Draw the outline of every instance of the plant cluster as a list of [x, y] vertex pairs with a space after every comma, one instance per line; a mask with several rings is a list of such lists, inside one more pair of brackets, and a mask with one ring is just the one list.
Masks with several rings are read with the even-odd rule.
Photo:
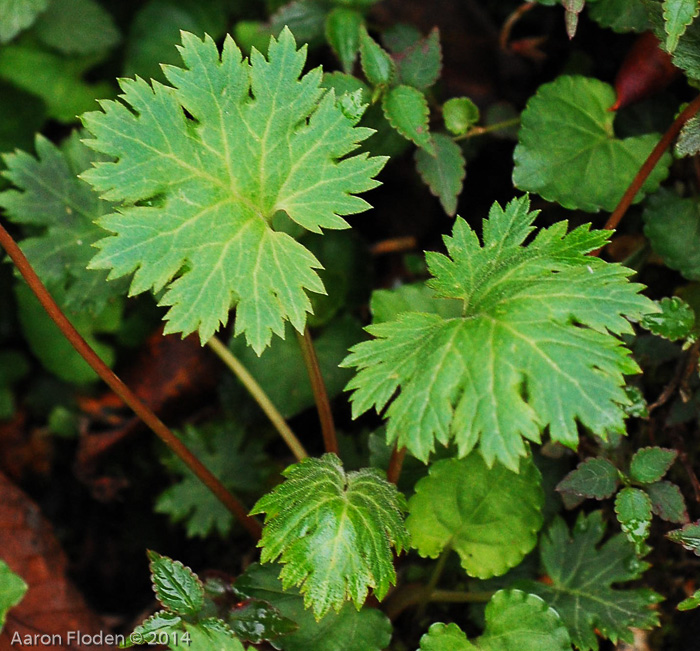
[[[450, 83], [448, 49], [439, 28], [411, 22], [410, 1], [399, 20], [392, 0], [156, 0], [119, 4], [94, 0], [0, 0], [0, 242], [14, 265], [0, 268], [0, 420], [31, 424], [84, 456], [100, 425], [122, 442], [138, 427], [118, 413], [127, 406], [162, 440], [157, 450], [132, 441], [141, 458], [132, 468], [125, 458], [100, 471], [83, 462], [78, 478], [109, 502], [120, 489], [107, 475], [156, 474], [151, 518], [205, 545], [221, 539], [238, 560], [210, 558], [196, 573], [177, 559], [148, 551], [153, 588], [160, 607], [128, 639], [178, 649], [368, 651], [381, 649], [591, 651], [644, 636], [652, 648], [676, 648], [681, 611], [700, 606], [697, 580], [700, 539], [698, 462], [700, 261], [700, 98], [692, 98], [700, 76], [700, 0], [473, 0], [467, 9], [497, 29], [493, 41], [503, 61], [531, 65], [530, 85], [521, 100], [485, 102]], [[230, 373], [221, 379], [179, 358], [170, 378], [149, 375], [164, 334], [207, 348]], [[507, 159], [508, 181], [501, 197], [480, 197], [465, 173], [484, 166], [492, 149]], [[7, 631], [28, 587], [8, 558], [0, 562], [0, 624]], [[206, 388], [207, 406], [177, 415], [149, 385], [161, 381], [180, 403], [187, 377]], [[595, 75], [595, 54], [584, 47], [602, 34], [620, 53], [615, 86]], [[420, 195], [432, 218], [429, 230], [406, 235], [420, 220], [409, 200]], [[151, 351], [125, 384], [111, 369], [127, 368], [138, 346]], [[405, 230], [379, 225], [395, 203]], [[549, 59], [546, 36], [568, 54], [555, 64]], [[99, 378], [114, 392], [99, 396]]]

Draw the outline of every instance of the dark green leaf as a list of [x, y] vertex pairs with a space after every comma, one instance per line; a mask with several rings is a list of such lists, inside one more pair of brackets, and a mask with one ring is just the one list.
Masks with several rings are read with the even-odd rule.
[[662, 310], [658, 313], [646, 315], [641, 321], [641, 325], [655, 334], [674, 341], [688, 337], [695, 325], [695, 313], [685, 301], [678, 297], [666, 297], [657, 303]]
[[615, 511], [623, 531], [627, 537], [635, 546], [637, 553], [641, 553], [644, 548], [644, 544], [649, 534], [652, 514], [651, 501], [647, 493], [640, 489], [631, 487], [625, 487], [617, 494], [615, 502]]
[[174, 637], [182, 631], [183, 620], [181, 616], [173, 612], [166, 610], [161, 610], [150, 616], [134, 629], [133, 633], [125, 638], [125, 642], [122, 646], [128, 648], [149, 640], [158, 640], [158, 634], [162, 635], [161, 640], [170, 639], [172, 633]]
[[632, 627], [648, 629], [658, 625], [658, 614], [653, 607], [662, 597], [650, 589], [613, 589], [611, 585], [636, 580], [650, 566], [637, 558], [632, 544], [620, 533], [597, 548], [606, 530], [601, 510], [588, 515], [581, 513], [571, 533], [562, 519], [556, 518], [540, 543], [541, 558], [544, 568], [552, 582], [549, 586], [535, 580], [524, 582], [520, 587], [541, 597], [558, 612], [569, 631], [573, 644], [582, 651], [598, 650], [599, 645], [596, 633], [615, 642], [621, 640], [633, 643]]
[[5, 43], [15, 37], [18, 33], [32, 25], [42, 11], [46, 9], [48, 5], [48, 0], [0, 0], [0, 44]]
[[690, 280], [700, 280], [700, 202], [696, 199], [679, 197], [674, 191], [662, 189], [647, 201], [643, 216], [645, 224], [644, 231], [654, 251], [662, 257], [667, 266], [678, 271]]
[[308, 458], [287, 468], [283, 474], [287, 479], [255, 504], [250, 514], [266, 514], [262, 538], [259, 544], [263, 563], [280, 559], [284, 566], [279, 575], [284, 587], [299, 586], [306, 605], [312, 609], [318, 620], [332, 608], [338, 612], [347, 598], [351, 599], [359, 610], [371, 586], [378, 599], [382, 599], [396, 579], [393, 563], [392, 546], [399, 553], [409, 545], [408, 534], [404, 526], [403, 513], [406, 509], [405, 497], [374, 468], [346, 473], [336, 454], [326, 454], [320, 458]]
[[0, 421], [11, 418], [14, 412], [14, 399], [12, 389], [12, 385], [23, 378], [29, 373], [30, 367], [28, 362], [23, 353], [18, 350], [7, 349], [9, 350], [0, 349]]
[[616, 32], [644, 32], [650, 29], [649, 19], [643, 0], [587, 0], [588, 15], [601, 26], [609, 28]]
[[[529, 101], [522, 115], [519, 142], [514, 154], [515, 167], [512, 178], [516, 186], [524, 190], [536, 192], [548, 200], [557, 202], [567, 208], [596, 212], [600, 210], [612, 211], [659, 139], [656, 133], [622, 139], [616, 138], [613, 129], [614, 113], [608, 110], [615, 100], [615, 92], [611, 86], [595, 79], [576, 76], [560, 76], [554, 82], [541, 86]], [[654, 191], [667, 174], [671, 159], [670, 155], [664, 155], [634, 199], [639, 202], [646, 193]]]
[[697, 0], [663, 0], [663, 14], [665, 29], [667, 36], [665, 48], [669, 53], [673, 53], [677, 46], [680, 38], [685, 32], [687, 28], [697, 15], [700, 10], [700, 2]]
[[451, 138], [445, 134], [437, 133], [432, 136], [433, 149], [435, 153], [432, 155], [422, 148], [415, 149], [415, 157], [416, 167], [423, 180], [429, 187], [433, 195], [438, 197], [445, 212], [451, 216], [455, 215], [457, 208], [457, 201], [462, 189], [464, 179], [466, 175], [466, 162], [460, 146]]
[[338, 57], [345, 73], [351, 73], [358, 54], [360, 43], [360, 28], [365, 24], [362, 14], [354, 10], [343, 8], [336, 8], [328, 14], [325, 23], [325, 32], [328, 42]]
[[160, 604], [177, 615], [196, 615], [202, 608], [204, 604], [204, 591], [202, 583], [193, 571], [179, 562], [149, 550], [148, 555], [153, 589]]
[[418, 42], [422, 37], [420, 30], [410, 23], [395, 23], [381, 33], [382, 41], [388, 50], [393, 53], [400, 53]]
[[680, 524], [687, 523], [689, 519], [687, 510], [684, 498], [678, 486], [672, 482], [666, 481], [661, 481], [646, 486], [645, 488], [651, 500], [652, 510], [654, 514], [666, 521]]
[[582, 462], [557, 485], [556, 490], [562, 492], [571, 493], [583, 497], [601, 500], [609, 497], [616, 491], [619, 481], [619, 474], [617, 469], [609, 460], [602, 458], [589, 458]]
[[273, 647], [287, 651], [380, 651], [388, 646], [391, 638], [391, 624], [386, 616], [378, 610], [365, 607], [358, 612], [351, 603], [346, 603], [338, 613], [332, 611], [325, 615], [320, 621], [316, 621], [311, 612], [305, 609], [302, 597], [296, 589], [284, 590], [278, 577], [280, 566], [263, 566], [253, 563], [236, 582], [235, 586], [238, 591], [247, 596], [261, 599], [272, 604], [284, 615], [298, 624], [298, 631], [272, 641]]
[[390, 89], [383, 97], [382, 106], [385, 117], [396, 131], [406, 138], [425, 150], [431, 155], [436, 155], [435, 147], [429, 131], [429, 109], [426, 97], [422, 92], [410, 86], [401, 85]]
[[632, 458], [630, 465], [630, 474], [633, 479], [643, 483], [653, 483], [658, 481], [663, 477], [674, 462], [678, 455], [678, 451], [674, 449], [655, 447], [647, 447], [638, 450]]
[[408, 85], [421, 90], [425, 90], [434, 85], [439, 78], [442, 66], [442, 52], [440, 44], [440, 37], [438, 28], [434, 28], [428, 36], [415, 43], [395, 56], [397, 83]]
[[226, 616], [226, 622], [234, 633], [242, 640], [256, 644], [266, 641], [278, 640], [282, 636], [289, 635], [299, 628], [291, 619], [281, 614], [279, 610], [266, 601], [258, 599], [247, 599], [230, 610]]
[[168, 648], [172, 651], [245, 651], [243, 645], [235, 637], [233, 633], [221, 620], [213, 619], [203, 619], [194, 624], [186, 623], [184, 627], [185, 632], [177, 635], [173, 635]]
[[321, 41], [324, 31], [324, 25], [326, 17], [326, 8], [314, 0], [295, 0], [282, 6], [270, 19], [273, 35], [278, 36], [285, 26], [289, 28], [300, 43], [310, 43], [314, 44]]
[[120, 34], [108, 12], [94, 0], [51, 0], [47, 9], [36, 22], [33, 28], [34, 33], [46, 46], [66, 54], [90, 54], [108, 50], [116, 45], [120, 39]]
[[447, 129], [452, 133], [456, 135], [463, 135], [474, 125], [480, 120], [480, 113], [478, 107], [474, 104], [472, 100], [466, 97], [456, 97], [448, 100], [443, 106], [443, 118]]
[[389, 54], [378, 44], [372, 39], [365, 28], [360, 28], [360, 56], [362, 69], [369, 83], [374, 86], [385, 85], [391, 83], [395, 76], [395, 65]]
[[424, 557], [437, 558], [445, 548], [454, 549], [460, 557], [462, 566], [469, 575], [483, 579], [503, 574], [509, 569], [517, 565], [536, 544], [538, 532], [543, 522], [541, 511], [544, 503], [540, 474], [531, 459], [521, 459], [519, 473], [515, 473], [498, 464], [489, 469], [479, 453], [475, 452], [462, 459], [447, 459], [436, 462], [430, 466], [429, 475], [417, 483], [414, 496], [409, 500], [409, 514], [406, 525], [411, 535], [411, 545]]

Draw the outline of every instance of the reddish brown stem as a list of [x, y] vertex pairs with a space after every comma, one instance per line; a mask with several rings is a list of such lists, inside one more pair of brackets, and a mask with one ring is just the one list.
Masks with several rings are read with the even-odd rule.
[[504, 23], [499, 35], [499, 47], [504, 52], [508, 50], [508, 44], [512, 30], [515, 25], [522, 17], [526, 13], [531, 10], [536, 6], [536, 2], [525, 2], [513, 11], [508, 17]]
[[309, 329], [306, 327], [303, 335], [297, 333], [304, 360], [310, 380], [319, 417], [326, 452], [338, 453], [338, 447], [333, 417], [327, 392]]
[[56, 324], [70, 343], [98, 375], [134, 412], [189, 468], [241, 523], [256, 540], [260, 538], [262, 529], [260, 523], [255, 519], [249, 516], [245, 507], [186, 447], [168, 428], [122, 381], [98, 356], [77, 331], [57, 305], [39, 278], [22, 252], [6, 229], [0, 223], [0, 244], [8, 254], [50, 317]]
[[[686, 122], [700, 111], [700, 96], [698, 96], [680, 113], [646, 159], [615, 209], [605, 224], [604, 229], [611, 230], [615, 229], [654, 168], [666, 150], [672, 143]], [[590, 253], [595, 256], [599, 255], [602, 248]]]
[[387, 480], [397, 485], [401, 472], [406, 452], [406, 448], [395, 446], [392, 453], [387, 472]]
[[415, 249], [417, 245], [417, 239], [413, 236], [402, 236], [383, 240], [374, 244], [370, 248], [371, 255], [376, 256], [391, 253], [397, 253], [409, 251]]

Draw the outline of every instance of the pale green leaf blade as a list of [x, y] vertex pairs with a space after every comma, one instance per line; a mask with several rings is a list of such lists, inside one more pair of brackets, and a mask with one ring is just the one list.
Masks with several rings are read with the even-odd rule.
[[424, 148], [429, 155], [436, 155], [435, 147], [429, 131], [429, 107], [425, 95], [420, 91], [412, 87], [404, 85], [400, 85], [390, 89], [382, 98], [382, 108], [386, 118], [394, 129], [405, 138], [413, 142], [419, 147]]
[[[528, 103], [522, 115], [519, 141], [514, 154], [513, 182], [519, 188], [536, 193], [567, 208], [597, 212], [601, 210], [612, 211], [659, 139], [656, 133], [620, 139], [616, 137], [613, 130], [614, 113], [608, 111], [615, 101], [615, 94], [612, 87], [598, 80], [577, 76], [560, 76], [554, 82], [541, 86]], [[667, 174], [672, 158], [666, 154], [654, 169], [635, 199], [636, 203], [647, 193], [654, 191]]]
[[529, 212], [528, 198], [513, 200], [504, 210], [496, 203], [483, 227], [483, 244], [463, 219], [456, 219], [452, 236], [445, 238], [448, 254], [428, 253], [426, 257], [433, 279], [428, 282], [437, 297], [454, 300], [462, 313], [450, 319], [434, 314], [408, 312], [391, 321], [366, 328], [376, 339], [356, 345], [342, 364], [359, 369], [347, 388], [355, 391], [352, 397], [354, 417], [373, 407], [379, 412], [388, 404], [387, 440], [408, 448], [414, 456], [425, 461], [437, 443], [456, 442], [460, 456], [465, 456], [477, 445], [489, 466], [496, 460], [516, 470], [519, 457], [526, 455], [525, 439], [539, 442], [541, 430], [548, 426], [551, 438], [574, 448], [578, 440], [577, 420], [602, 437], [612, 430], [624, 431], [624, 406], [631, 401], [624, 390], [624, 374], [638, 373], [638, 367], [615, 334], [631, 331], [628, 321], [659, 309], [639, 293], [641, 286], [627, 282], [632, 270], [585, 255], [605, 243], [607, 234], [583, 226], [567, 234], [565, 221], [542, 230], [529, 245], [523, 246], [537, 214]]
[[456, 135], [463, 135], [474, 125], [480, 120], [480, 112], [478, 108], [471, 99], [464, 97], [456, 97], [448, 100], [443, 106], [443, 117], [447, 130]]
[[657, 447], [647, 447], [637, 450], [634, 454], [630, 463], [630, 476], [634, 479], [642, 483], [649, 484], [659, 481], [666, 473], [675, 461], [678, 455], [678, 451], [674, 449]]
[[647, 315], [641, 320], [641, 325], [652, 333], [672, 341], [686, 338], [690, 335], [695, 325], [695, 314], [692, 308], [682, 298], [674, 296], [661, 299], [657, 304], [660, 309], [660, 313]]
[[19, 576], [11, 571], [9, 567], [4, 561], [0, 560], [0, 631], [2, 630], [6, 618], [7, 612], [21, 601], [28, 588], [24, 580]]
[[501, 590], [496, 593], [488, 603], [485, 614], [487, 624], [485, 632], [477, 641], [478, 647], [484, 651], [510, 651], [514, 649], [521, 651], [570, 651], [571, 645], [569, 634], [558, 613], [538, 596], [517, 590]]
[[245, 651], [243, 644], [237, 639], [226, 625], [221, 620], [210, 619], [200, 621], [195, 624], [185, 623], [184, 627], [185, 631], [178, 634], [170, 634], [169, 650], [177, 651]]
[[41, 12], [47, 8], [48, 4], [48, 0], [0, 0], [0, 16], [3, 18], [0, 21], [0, 43], [5, 43], [12, 39], [20, 32], [33, 24]]
[[364, 607], [358, 611], [352, 604], [346, 603], [339, 612], [330, 611], [318, 622], [309, 610], [305, 609], [303, 598], [296, 589], [284, 589], [278, 577], [279, 566], [252, 564], [243, 575], [238, 578], [235, 585], [237, 590], [246, 596], [264, 600], [272, 604], [285, 616], [298, 624], [298, 630], [273, 641], [275, 648], [285, 651], [374, 651], [382, 651], [389, 645], [392, 628], [389, 620], [380, 610]]
[[700, 590], [697, 590], [692, 596], [680, 602], [677, 607], [679, 611], [685, 611], [697, 608], [700, 604]]
[[700, 152], [700, 117], [694, 116], [685, 123], [682, 128], [675, 145], [675, 152], [677, 156], [682, 157], [693, 156]]
[[235, 333], [243, 333], [258, 354], [268, 345], [273, 333], [282, 335], [285, 320], [302, 332], [311, 306], [306, 291], [325, 292], [317, 273], [318, 261], [303, 245], [270, 225], [274, 215], [281, 210], [302, 227], [314, 232], [348, 227], [342, 216], [365, 211], [370, 205], [355, 195], [377, 186], [375, 178], [386, 159], [364, 155], [347, 157], [371, 132], [355, 126], [336, 103], [334, 94], [320, 89], [320, 69], [301, 76], [306, 56], [305, 47], [298, 51], [292, 33], [284, 29], [278, 40], [272, 39], [267, 60], [254, 50], [249, 64], [229, 37], [220, 53], [210, 37], [202, 41], [185, 32], [180, 50], [186, 68], [166, 67], [165, 74], [173, 87], [153, 83], [153, 88], [141, 80], [122, 81], [124, 103], [104, 102], [103, 111], [86, 114], [82, 119], [95, 137], [87, 143], [97, 150], [117, 158], [116, 162], [102, 163], [83, 175], [105, 198], [123, 204], [119, 210], [99, 223], [114, 234], [98, 242], [100, 250], [90, 266], [111, 269], [111, 278], [135, 272], [130, 293], [167, 288], [161, 303], [170, 307], [166, 332], [198, 333], [204, 343], [228, 318], [229, 307], [236, 305]]
[[382, 599], [396, 579], [393, 563], [392, 546], [399, 552], [409, 543], [402, 515], [406, 508], [405, 501], [394, 485], [386, 481], [379, 470], [369, 469], [346, 473], [336, 454], [326, 454], [321, 459], [309, 458], [285, 470], [286, 481], [258, 501], [251, 514], [266, 513], [262, 539], [258, 545], [263, 548], [261, 559], [263, 563], [279, 559], [284, 566], [280, 575], [284, 587], [299, 586], [306, 604], [319, 620], [332, 608], [339, 611], [346, 599], [351, 599], [358, 609], [366, 598], [369, 588], [373, 588], [378, 599]]
[[431, 137], [435, 152], [434, 156], [422, 148], [415, 149], [415, 157], [416, 167], [423, 180], [428, 186], [432, 194], [439, 199], [445, 212], [450, 216], [454, 216], [457, 209], [457, 200], [462, 190], [464, 179], [466, 175], [466, 162], [461, 147], [451, 138], [445, 134], [437, 133]]
[[654, 514], [666, 521], [681, 524], [687, 523], [689, 518], [684, 498], [678, 486], [672, 482], [666, 481], [661, 481], [646, 486], [645, 488], [651, 500], [652, 510]]
[[667, 36], [665, 48], [669, 53], [673, 53], [677, 46], [680, 38], [685, 32], [687, 28], [700, 11], [700, 0], [663, 0], [663, 16], [665, 29]]
[[615, 502], [615, 513], [623, 531], [640, 554], [643, 549], [645, 542], [649, 534], [652, 514], [652, 508], [651, 501], [647, 493], [640, 489], [632, 487], [625, 487], [617, 494]]
[[650, 589], [626, 589], [618, 584], [638, 579], [649, 566], [637, 558], [632, 544], [620, 533], [598, 547], [606, 530], [601, 511], [596, 511], [589, 515], [581, 514], [571, 533], [561, 518], [555, 520], [540, 543], [540, 551], [543, 566], [552, 583], [547, 585], [537, 581], [523, 582], [519, 587], [541, 597], [556, 610], [569, 631], [573, 644], [581, 651], [597, 650], [599, 646], [596, 633], [615, 642], [621, 640], [633, 643], [632, 627], [648, 629], [658, 625], [658, 614], [653, 607], [662, 597]]
[[674, 191], [662, 190], [648, 199], [643, 215], [645, 225], [644, 232], [654, 251], [662, 257], [666, 265], [677, 271], [690, 280], [700, 280], [700, 202], [692, 198], [681, 198]]
[[128, 648], [150, 639], [158, 639], [158, 634], [163, 635], [162, 640], [169, 639], [171, 634], [177, 636], [181, 632], [183, 620], [181, 616], [169, 610], [160, 610], [149, 617], [136, 627], [132, 633], [125, 640], [124, 647]]
[[609, 461], [603, 458], [589, 458], [582, 462], [557, 485], [556, 490], [565, 493], [572, 493], [577, 496], [601, 500], [610, 497], [617, 488], [619, 480], [619, 474], [616, 467]]
[[179, 615], [197, 615], [204, 605], [204, 592], [202, 583], [194, 572], [179, 561], [176, 561], [149, 550], [148, 553], [152, 584], [158, 600], [165, 608]]
[[455, 624], [434, 623], [430, 627], [427, 633], [421, 637], [419, 651], [477, 651], [477, 647], [468, 640], [466, 634]]
[[541, 511], [544, 503], [540, 474], [531, 459], [520, 460], [520, 473], [515, 473], [499, 464], [489, 470], [480, 454], [474, 453], [463, 459], [446, 459], [432, 463], [428, 475], [416, 484], [415, 493], [409, 501], [409, 515], [405, 524], [411, 535], [411, 544], [424, 557], [437, 558], [446, 547], [454, 549], [460, 557], [462, 566], [469, 575], [483, 579], [503, 574], [509, 569], [516, 566], [536, 544], [538, 532], [543, 522]]

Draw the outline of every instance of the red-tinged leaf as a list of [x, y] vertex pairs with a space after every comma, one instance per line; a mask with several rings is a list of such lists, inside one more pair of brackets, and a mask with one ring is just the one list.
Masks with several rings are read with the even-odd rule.
[[[0, 651], [10, 651], [20, 647], [16, 639], [26, 640], [25, 636], [48, 635], [49, 644], [31, 643], [33, 647], [41, 646], [42, 651], [63, 650], [67, 648], [96, 651], [115, 648], [98, 642], [85, 645], [86, 637], [108, 632], [95, 613], [90, 610], [82, 596], [67, 577], [67, 560], [53, 532], [51, 525], [42, 515], [37, 505], [2, 474], [0, 476], [0, 554], [12, 571], [23, 578], [29, 588], [22, 601], [8, 612], [5, 626], [0, 636]], [[82, 640], [68, 639], [69, 632], [81, 632]]]
[[628, 53], [617, 75], [615, 82], [617, 97], [616, 101], [610, 110], [615, 111], [646, 98], [664, 89], [677, 77], [680, 72], [672, 63], [671, 56], [660, 47], [660, 42], [652, 32], [646, 32], [639, 37]]

